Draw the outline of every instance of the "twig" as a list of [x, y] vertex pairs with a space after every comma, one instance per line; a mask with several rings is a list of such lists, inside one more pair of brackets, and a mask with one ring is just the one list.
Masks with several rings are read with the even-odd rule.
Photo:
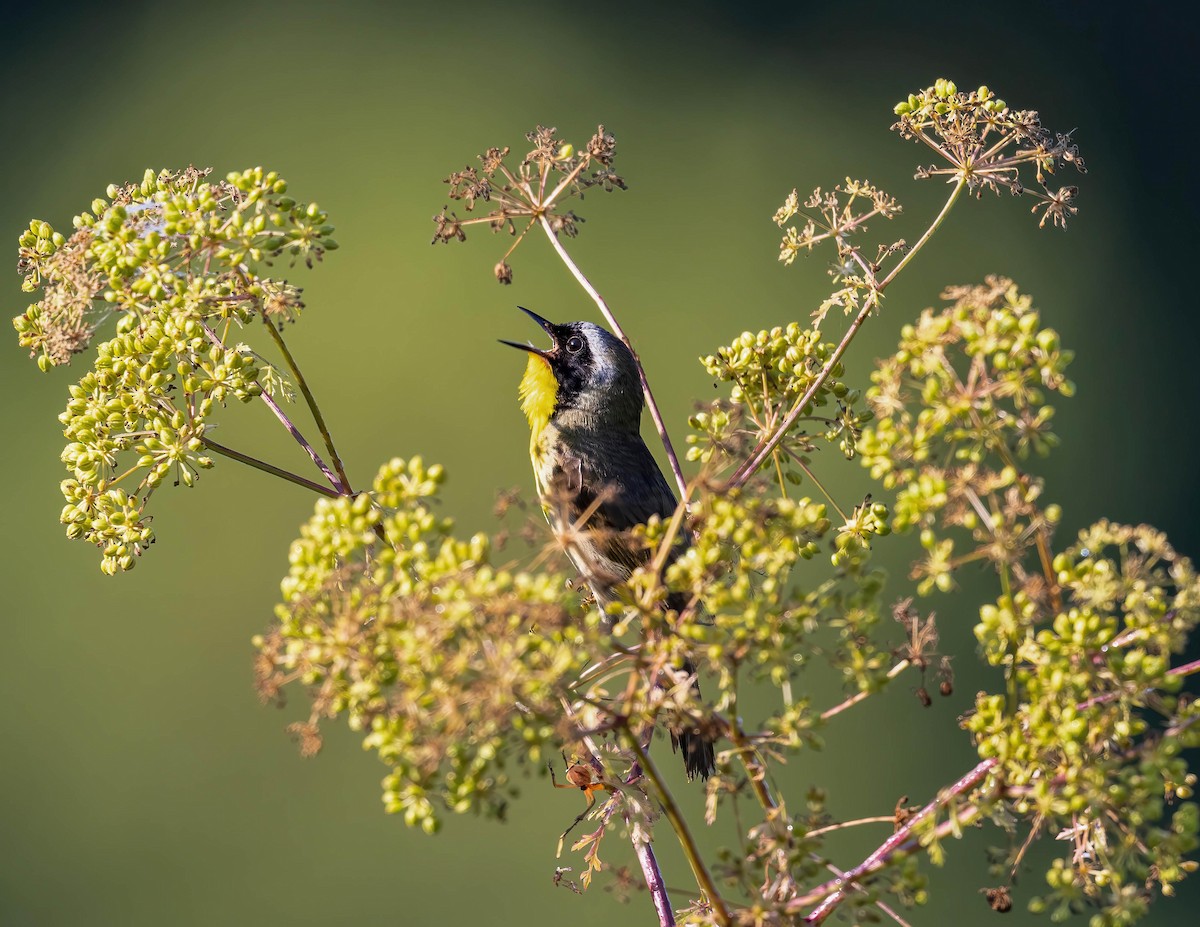
[[[913, 837], [914, 828], [944, 805], [952, 801], [983, 781], [998, 765], [998, 759], [990, 758], [982, 761], [952, 785], [940, 792], [936, 798], [906, 820], [905, 824], [861, 863], [837, 879], [831, 880], [790, 901], [787, 907], [789, 913], [798, 914], [806, 907], [819, 901], [819, 906], [803, 919], [808, 924], [821, 924], [844, 899], [848, 891], [865, 876], [881, 869], [896, 857], [912, 851], [921, 843]], [[979, 815], [980, 809], [977, 804], [971, 804], [956, 812], [951, 820], [944, 822], [932, 831], [936, 838], [953, 832]], [[1176, 677], [1185, 677], [1200, 672], [1200, 658], [1171, 669], [1164, 675]], [[1116, 700], [1122, 693], [1115, 691], [1082, 702], [1077, 705], [1079, 709]]]
[[[821, 713], [821, 720], [826, 721], [870, 696], [874, 690], [868, 690], [859, 692]], [[905, 659], [895, 664], [889, 671], [886, 677], [889, 681], [902, 672], [910, 666], [911, 660]]]
[[[320, 457], [282, 409], [267, 392], [263, 391], [259, 396], [276, 416], [286, 429], [308, 454], [336, 491], [335, 495], [348, 495], [348, 488]], [[219, 347], [226, 348], [226, 346], [208, 326], [201, 324], [210, 342]]]
[[[666, 885], [652, 847], [649, 842], [642, 842], [633, 837], [631, 841], [659, 919], [659, 927], [675, 927], [675, 920]], [[590, 735], [585, 734], [580, 737], [590, 755], [590, 763], [598, 775], [603, 775], [604, 770], [599, 760], [599, 748]], [[642, 774], [636, 761], [625, 780], [625, 785], [632, 785]], [[564, 698], [561, 703], [568, 718], [572, 718], [574, 713], [569, 702]]]
[[838, 878], [830, 881], [789, 902], [787, 907], [788, 913], [799, 913], [804, 908], [818, 900], [825, 899], [804, 919], [807, 924], [821, 924], [845, 898], [847, 894], [861, 878], [883, 867], [896, 855], [911, 837], [916, 827], [935, 813], [945, 804], [975, 787], [994, 769], [998, 761], [992, 758], [982, 762], [942, 792], [932, 801], [909, 818], [905, 824], [861, 863]]
[[216, 453], [279, 477], [323, 495], [336, 498], [341, 494], [332, 489], [269, 463], [245, 454], [201, 436], [202, 445]]
[[808, 831], [804, 836], [813, 837], [860, 825], [878, 823], [895, 823], [896, 815], [882, 815], [862, 818], [834, 824]]
[[[665, 882], [649, 839], [642, 841], [637, 839], [636, 834], [631, 833], [631, 840], [659, 920], [660, 927], [675, 927], [676, 922]], [[641, 765], [634, 761], [624, 781], [626, 785], [632, 785], [643, 776]], [[647, 731], [647, 744], [653, 730], [651, 726]], [[629, 825], [629, 815], [627, 811], [625, 817], [626, 825]]]
[[[886, 915], [891, 918], [902, 927], [911, 927], [911, 925], [892, 908], [883, 901], [877, 899], [872, 903]], [[825, 868], [840, 877], [844, 878], [846, 874], [830, 863], [826, 862]], [[816, 832], [808, 832], [811, 835]], [[893, 820], [889, 818], [886, 820]]]
[[766, 784], [766, 769], [759, 759], [754, 748], [746, 739], [740, 727], [732, 721], [729, 725], [729, 737], [737, 749], [737, 754], [745, 770], [752, 789], [761, 807], [771, 816], [779, 807]]
[[665, 884], [650, 842], [641, 841], [634, 839], [634, 848], [651, 896], [661, 927], [675, 927], [675, 920]]
[[686, 495], [687, 485], [660, 411], [651, 390], [642, 364], [635, 349], [603, 298], [578, 267], [562, 245], [543, 212], [538, 217], [542, 227], [556, 252], [580, 285], [596, 304], [601, 314], [613, 332], [628, 347], [634, 358], [647, 407], [661, 440], [682, 499]]
[[959, 175], [954, 188], [939, 214], [915, 245], [882, 281], [874, 284], [866, 300], [827, 362], [805, 392], [795, 403], [769, 438], [761, 442], [752, 454], [735, 472], [726, 485], [726, 490], [740, 487], [754, 474], [780, 443], [803, 411], [826, 381], [868, 316], [878, 305], [881, 294], [897, 275], [916, 255], [940, 226], [955, 203], [966, 184], [966, 176]]
[[334, 468], [341, 480], [345, 494], [353, 494], [350, 481], [346, 473], [320, 409], [299, 367], [284, 340], [282, 334], [260, 308], [261, 318], [282, 355], [303, 396], [330, 456]]
[[626, 725], [621, 728], [647, 777], [655, 787], [665, 815], [675, 831], [685, 855], [691, 866], [698, 885], [712, 907], [717, 923], [725, 927], [732, 927], [733, 922], [712, 877], [704, 863], [694, 839], [670, 791], [634, 732]]

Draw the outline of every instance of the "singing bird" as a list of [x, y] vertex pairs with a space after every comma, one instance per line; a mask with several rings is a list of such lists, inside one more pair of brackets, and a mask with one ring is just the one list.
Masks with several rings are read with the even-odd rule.
[[[527, 343], [501, 341], [530, 355], [519, 388], [520, 403], [531, 430], [530, 453], [538, 494], [557, 538], [563, 539], [566, 553], [602, 607], [619, 599], [619, 587], [646, 559], [647, 553], [630, 543], [629, 530], [657, 515], [668, 519], [676, 509], [676, 497], [639, 433], [644, 400], [637, 365], [630, 348], [604, 328], [586, 321], [555, 324], [520, 306], [551, 338], [551, 347], [543, 350]], [[682, 752], [688, 778], [707, 778], [715, 769], [713, 741], [696, 730], [671, 730], [672, 747]], [[677, 594], [668, 597], [668, 607], [681, 613], [687, 603]], [[687, 662], [680, 669], [694, 675], [694, 668]]]

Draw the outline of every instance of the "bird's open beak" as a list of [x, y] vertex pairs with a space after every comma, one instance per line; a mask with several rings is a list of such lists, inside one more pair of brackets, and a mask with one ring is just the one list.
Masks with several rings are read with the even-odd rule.
[[551, 338], [552, 344], [549, 350], [539, 349], [528, 343], [519, 343], [500, 339], [500, 343], [534, 354], [547, 359], [549, 354], [557, 347], [557, 340], [555, 336], [553, 323], [531, 311], [523, 307], [517, 307], [535, 321]]

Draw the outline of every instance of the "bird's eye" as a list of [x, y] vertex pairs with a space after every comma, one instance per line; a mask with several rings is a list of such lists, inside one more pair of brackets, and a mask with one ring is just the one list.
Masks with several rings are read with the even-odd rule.
[[566, 342], [565, 346], [568, 353], [573, 354], [577, 354], [583, 349], [584, 343], [582, 338], [578, 336], [571, 336]]

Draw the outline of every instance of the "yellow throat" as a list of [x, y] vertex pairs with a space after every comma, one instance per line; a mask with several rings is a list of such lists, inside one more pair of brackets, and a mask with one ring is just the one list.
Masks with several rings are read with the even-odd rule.
[[538, 355], [529, 354], [527, 365], [518, 390], [522, 411], [525, 415], [531, 430], [530, 452], [533, 459], [537, 457], [537, 443], [555, 408], [558, 384], [548, 362]]

